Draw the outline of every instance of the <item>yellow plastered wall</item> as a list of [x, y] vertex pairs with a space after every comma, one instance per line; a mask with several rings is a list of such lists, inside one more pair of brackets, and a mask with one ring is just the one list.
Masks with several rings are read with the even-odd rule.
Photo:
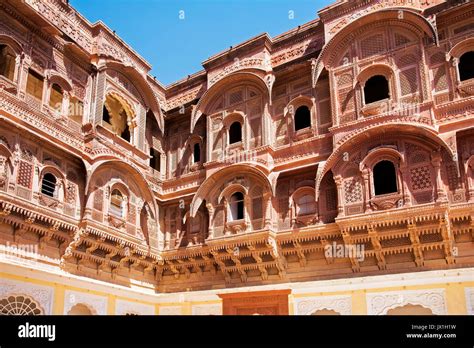
[[[474, 287], [474, 281], [405, 286], [397, 286], [345, 291], [289, 294], [289, 315], [295, 314], [295, 298], [299, 299], [308, 297], [350, 295], [351, 296], [352, 314], [360, 315], [367, 314], [367, 307], [366, 294], [371, 293], [412, 290], [444, 289], [447, 310], [447, 314], [456, 315], [462, 315], [467, 314], [467, 308], [465, 292], [465, 287]], [[148, 305], [154, 305], [155, 310], [155, 314], [159, 314], [161, 308], [170, 306], [177, 307], [181, 307], [181, 315], [192, 315], [192, 306], [203, 304], [215, 304], [223, 302], [214, 300], [194, 302], [188, 301], [183, 302], [176, 298], [179, 301], [173, 302], [159, 303], [159, 297], [154, 303], [116, 295], [86, 288], [81, 288], [58, 283], [35, 279], [30, 277], [9, 274], [7, 273], [0, 273], [0, 278], [40, 285], [54, 288], [54, 297], [52, 313], [56, 315], [60, 315], [64, 314], [65, 291], [69, 290], [97, 295], [107, 298], [107, 314], [112, 315], [116, 313], [116, 302], [118, 298], [132, 302]]]

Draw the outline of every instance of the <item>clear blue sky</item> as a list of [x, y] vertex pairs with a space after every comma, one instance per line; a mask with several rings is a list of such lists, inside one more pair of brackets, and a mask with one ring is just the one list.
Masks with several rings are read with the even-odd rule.
[[[70, 0], [71, 4], [92, 23], [101, 20], [113, 30], [152, 65], [151, 74], [156, 76], [161, 83], [167, 85], [202, 69], [201, 63], [209, 57], [215, 54], [261, 33], [266, 32], [272, 37], [316, 18], [318, 10], [334, 2], [333, 0]], [[184, 14], [184, 20], [179, 17]]]

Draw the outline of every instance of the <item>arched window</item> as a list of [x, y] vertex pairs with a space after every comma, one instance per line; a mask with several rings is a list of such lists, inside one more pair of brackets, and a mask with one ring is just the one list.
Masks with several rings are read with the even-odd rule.
[[201, 152], [200, 145], [199, 143], [195, 143], [193, 147], [193, 163], [196, 163], [200, 162], [201, 158]]
[[43, 177], [41, 185], [41, 193], [48, 196], [52, 197], [56, 197], [57, 195], [57, 179], [54, 175], [50, 173], [46, 173]]
[[157, 171], [160, 171], [161, 167], [161, 163], [160, 152], [153, 148], [150, 148], [150, 164], [149, 162], [150, 167]]
[[13, 295], [8, 297], [0, 299], [0, 315], [37, 315], [44, 314], [42, 310], [36, 302], [32, 299], [26, 296], [20, 295]]
[[89, 308], [89, 307], [84, 304], [80, 303], [77, 303], [71, 308], [67, 314], [70, 315], [93, 315], [92, 311]]
[[130, 122], [134, 117], [134, 112], [132, 108], [121, 97], [109, 94], [107, 95], [105, 100], [103, 109], [102, 120], [104, 121], [103, 125], [108, 129], [125, 140], [130, 142], [131, 138]]
[[296, 131], [307, 128], [311, 126], [311, 114], [309, 108], [306, 106], [302, 106], [298, 107], [295, 113], [294, 119], [295, 125], [295, 131]]
[[369, 104], [371, 103], [389, 98], [389, 85], [387, 80], [384, 76], [380, 75], [375, 75], [368, 79], [365, 84], [364, 89], [365, 104]]
[[51, 88], [50, 99], [49, 103], [50, 107], [58, 111], [61, 111], [63, 99], [63, 91], [61, 87], [57, 84], [53, 84]]
[[112, 192], [110, 204], [110, 214], [120, 218], [124, 218], [125, 204], [125, 200], [123, 195], [122, 194], [118, 189], [114, 189]]
[[298, 209], [297, 214], [302, 216], [307, 215], [314, 214], [315, 210], [316, 204], [314, 197], [311, 195], [307, 194], [302, 196], [297, 200], [297, 207]]
[[460, 81], [464, 81], [469, 79], [474, 78], [474, 51], [470, 51], [465, 53], [460, 57], [458, 67], [459, 69]]
[[373, 175], [375, 195], [380, 195], [397, 192], [397, 179], [395, 167], [391, 161], [384, 160], [379, 162], [374, 166], [373, 171]]
[[201, 231], [201, 217], [198, 215], [196, 215], [192, 220], [190, 228], [190, 233], [193, 234], [197, 233]]
[[244, 218], [244, 197], [242, 193], [240, 192], [236, 192], [231, 196], [230, 201], [230, 206], [231, 220], [239, 220]]
[[233, 122], [229, 129], [229, 144], [232, 144], [237, 143], [242, 141], [242, 131], [240, 122]]
[[41, 101], [42, 99], [43, 87], [44, 79], [41, 75], [34, 71], [30, 69], [28, 73], [27, 84], [26, 89], [26, 93], [31, 96]]
[[12, 49], [6, 45], [0, 45], [0, 74], [10, 80], [14, 80], [15, 64], [15, 55]]

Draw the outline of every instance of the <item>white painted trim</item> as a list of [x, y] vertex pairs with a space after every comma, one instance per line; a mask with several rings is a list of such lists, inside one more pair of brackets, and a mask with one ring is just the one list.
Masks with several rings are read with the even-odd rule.
[[295, 315], [310, 315], [316, 311], [325, 309], [329, 310], [333, 310], [342, 315], [350, 315], [352, 312], [352, 295], [343, 295], [341, 296], [316, 296], [310, 297], [298, 298], [294, 300]]
[[385, 315], [391, 309], [404, 306], [409, 304], [416, 305], [420, 305], [431, 310], [434, 315], [446, 315], [447, 313], [445, 293], [445, 289], [425, 289], [423, 290], [417, 290], [397, 291], [370, 293], [366, 295], [367, 303], [367, 313], [370, 315]]
[[467, 314], [472, 315], [474, 315], [474, 287], [467, 287], [465, 288], [466, 304], [467, 310]]

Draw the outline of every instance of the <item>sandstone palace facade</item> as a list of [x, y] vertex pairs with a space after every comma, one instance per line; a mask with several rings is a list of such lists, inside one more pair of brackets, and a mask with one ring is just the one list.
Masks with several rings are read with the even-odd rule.
[[474, 2], [457, 0], [370, 0], [338, 1], [318, 12], [318, 18], [274, 38], [262, 34], [204, 60], [202, 70], [166, 87], [149, 74], [151, 66], [102, 22], [91, 24], [64, 0], [1, 0], [0, 11], [0, 312], [4, 314], [449, 314], [474, 314]]

